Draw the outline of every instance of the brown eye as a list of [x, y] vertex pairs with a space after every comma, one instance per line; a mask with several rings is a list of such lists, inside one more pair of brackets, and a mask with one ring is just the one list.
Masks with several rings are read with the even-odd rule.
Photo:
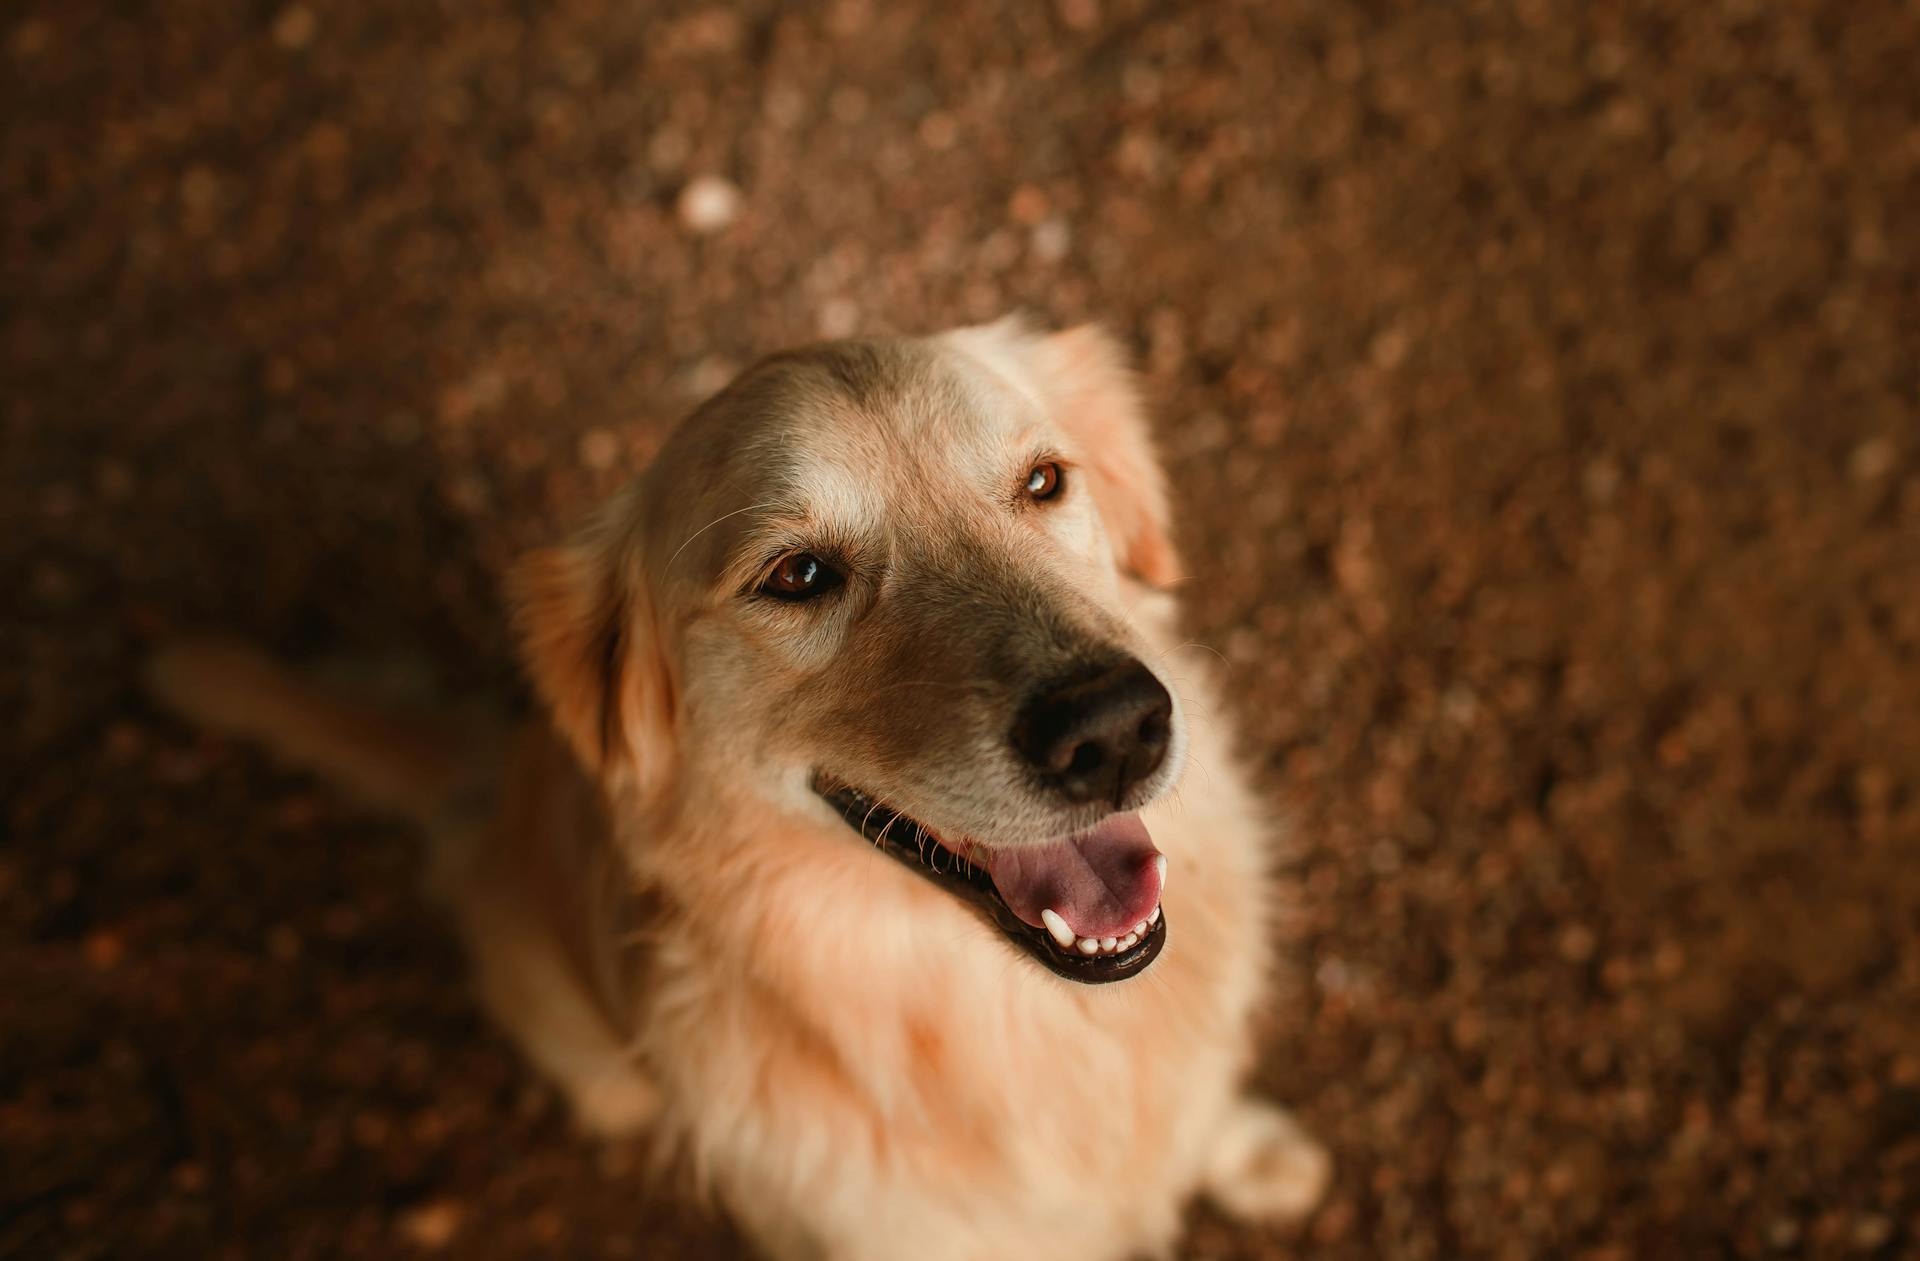
[[1024, 489], [1028, 496], [1035, 501], [1045, 501], [1054, 497], [1059, 491], [1062, 481], [1062, 470], [1056, 462], [1041, 462], [1032, 468], [1026, 480]]
[[760, 585], [759, 591], [780, 600], [792, 602], [806, 601], [833, 591], [844, 584], [845, 576], [809, 552], [796, 552], [782, 558]]

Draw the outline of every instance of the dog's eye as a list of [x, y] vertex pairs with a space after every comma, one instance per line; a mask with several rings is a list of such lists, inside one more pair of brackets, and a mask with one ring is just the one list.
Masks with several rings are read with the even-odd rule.
[[1047, 461], [1034, 466], [1028, 475], [1024, 488], [1027, 495], [1033, 500], [1043, 502], [1056, 496], [1060, 491], [1063, 480], [1062, 470], [1056, 462]]
[[808, 600], [825, 594], [842, 586], [846, 580], [842, 574], [811, 553], [796, 552], [782, 558], [759, 586], [760, 592], [780, 600], [795, 602]]

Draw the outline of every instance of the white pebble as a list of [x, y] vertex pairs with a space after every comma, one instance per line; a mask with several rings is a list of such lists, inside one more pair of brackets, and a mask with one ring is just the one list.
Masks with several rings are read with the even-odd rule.
[[738, 216], [742, 200], [740, 190], [727, 180], [716, 176], [701, 176], [688, 183], [678, 198], [677, 211], [683, 226], [696, 233], [708, 234], [727, 228]]

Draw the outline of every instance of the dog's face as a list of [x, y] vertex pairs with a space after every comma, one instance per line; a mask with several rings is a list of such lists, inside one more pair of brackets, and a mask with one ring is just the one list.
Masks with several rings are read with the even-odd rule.
[[530, 665], [561, 725], [586, 761], [640, 799], [672, 791], [761, 793], [786, 811], [834, 812], [883, 850], [978, 905], [1018, 944], [1061, 974], [1092, 981], [1130, 976], [1150, 964], [1165, 936], [1157, 900], [1165, 869], [1136, 813], [1177, 778], [1184, 752], [1182, 715], [1126, 615], [1129, 584], [1172, 579], [1162, 488], [1133, 393], [1109, 343], [1089, 329], [1044, 338], [1006, 322], [925, 340], [836, 343], [776, 357], [755, 367], [684, 423], [640, 482], [574, 547], [537, 555], [521, 572]]

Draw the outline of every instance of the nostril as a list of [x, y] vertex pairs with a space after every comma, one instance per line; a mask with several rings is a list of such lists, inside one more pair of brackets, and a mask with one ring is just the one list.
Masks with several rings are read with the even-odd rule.
[[1008, 736], [1016, 752], [1053, 788], [1075, 802], [1112, 799], [1118, 807], [1127, 790], [1156, 771], [1166, 754], [1173, 734], [1171, 697], [1147, 668], [1136, 660], [1125, 660], [1094, 673], [1049, 685], [1030, 698], [1019, 713]]

